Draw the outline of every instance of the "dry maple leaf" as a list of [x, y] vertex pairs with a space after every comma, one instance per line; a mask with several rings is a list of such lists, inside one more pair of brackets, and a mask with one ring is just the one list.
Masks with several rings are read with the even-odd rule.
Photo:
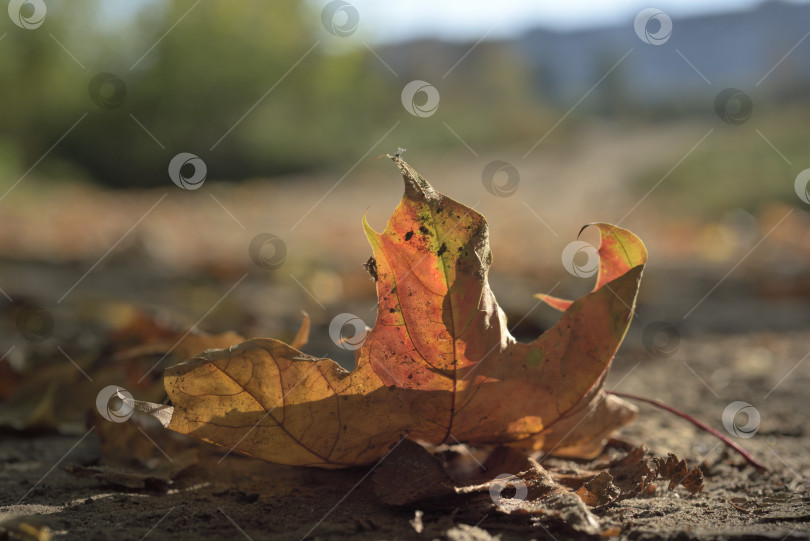
[[391, 156], [405, 179], [405, 195], [381, 234], [362, 221], [376, 261], [378, 306], [377, 322], [356, 354], [356, 368], [350, 373], [331, 360], [314, 358], [276, 339], [252, 339], [227, 349], [209, 351], [167, 370], [163, 382], [174, 407], [169, 429], [276, 463], [325, 467], [342, 467], [373, 462], [406, 437], [436, 444], [447, 441], [518, 446], [588, 459], [601, 451], [606, 435], [635, 418], [636, 408], [601, 389], [608, 367], [629, 326], [647, 253], [641, 241], [629, 231], [606, 224], [595, 224], [601, 235], [599, 273], [595, 290], [573, 302], [545, 297], [548, 304], [565, 310], [557, 324], [530, 343], [518, 343], [508, 331], [505, 317], [489, 287], [487, 275], [491, 260], [487, 222], [481, 214], [435, 191], [426, 180], [397, 156]]

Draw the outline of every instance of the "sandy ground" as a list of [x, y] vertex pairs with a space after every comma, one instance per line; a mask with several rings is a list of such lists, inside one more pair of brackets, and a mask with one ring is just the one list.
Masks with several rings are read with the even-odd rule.
[[[501, 539], [546, 538], [548, 534], [527, 518], [474, 514], [463, 508], [435, 511], [428, 506], [393, 507], [380, 503], [365, 469], [322, 471], [283, 467], [233, 455], [218, 463], [224, 450], [203, 447], [204, 458], [175, 479], [172, 486], [125, 490], [106, 479], [82, 478], [65, 471], [73, 466], [94, 463], [99, 457], [99, 439], [92, 433], [79, 442], [76, 436], [18, 434], [5, 432], [0, 460], [4, 488], [0, 511], [11, 514], [16, 520], [48, 526], [59, 539], [220, 539], [228, 537], [258, 539], [346, 538], [373, 539], [487, 539], [500, 534]], [[620, 523], [623, 539], [807, 539], [810, 527], [806, 420], [810, 407], [803, 398], [810, 380], [807, 370], [796, 366], [805, 354], [810, 335], [803, 333], [750, 333], [744, 336], [688, 336], [672, 356], [657, 358], [631, 348], [616, 361], [607, 387], [657, 397], [722, 429], [720, 414], [729, 402], [740, 399], [756, 405], [762, 420], [755, 437], [737, 440], [772, 469], [762, 474], [717, 444], [717, 440], [665, 412], [642, 405], [640, 419], [623, 432], [623, 437], [644, 442], [657, 454], [672, 452], [702, 465], [706, 478], [705, 492], [693, 497], [681, 489], [669, 493], [661, 487], [653, 496], [622, 501], [598, 512], [605, 523]], [[424, 531], [418, 535], [410, 524], [417, 510], [423, 511]], [[558, 539], [577, 537], [558, 525], [544, 525]], [[564, 462], [551, 459], [545, 465], [563, 466]]]
[[[603, 524], [619, 524], [621, 537], [629, 539], [807, 539], [810, 527], [807, 403], [810, 296], [806, 212], [792, 212], [761, 246], [756, 242], [787, 213], [780, 207], [757, 218], [749, 228], [728, 229], [737, 236], [723, 242], [682, 225], [654, 205], [623, 189], [622, 182], [648, 166], [677, 162], [705, 132], [700, 126], [673, 126], [657, 131], [605, 134], [599, 126], [583, 134], [576, 147], [541, 149], [523, 161], [522, 153], [467, 156], [420, 165], [419, 156], [406, 156], [442, 191], [488, 216], [495, 262], [490, 275], [494, 290], [521, 339], [533, 337], [554, 322], [555, 313], [537, 305], [530, 295], [561, 284], [555, 294], [581, 294], [588, 285], [563, 273], [558, 256], [584, 222], [621, 220], [644, 239], [651, 253], [636, 320], [614, 364], [606, 387], [657, 398], [724, 430], [721, 414], [732, 401], [746, 401], [760, 412], [761, 423], [754, 437], [736, 439], [771, 468], [762, 474], [719, 446], [714, 438], [669, 414], [641, 404], [641, 416], [621, 434], [661, 455], [672, 452], [703, 468], [707, 489], [696, 497], [679, 489], [616, 503], [598, 512]], [[34, 302], [54, 317], [53, 336], [40, 343], [25, 343], [11, 322], [1, 330], [3, 362], [21, 363], [26, 357], [50, 354], [60, 345], [77, 354], [99, 337], [81, 329], [82, 317], [107, 302], [124, 301], [167, 309], [210, 331], [237, 329], [247, 335], [289, 338], [298, 326], [300, 308], [312, 314], [314, 328], [307, 352], [351, 364], [351, 358], [328, 340], [326, 328], [333, 315], [351, 311], [371, 324], [374, 318], [373, 286], [361, 266], [370, 253], [359, 223], [364, 212], [379, 231], [401, 195], [398, 177], [389, 164], [367, 160], [341, 182], [342, 171], [309, 184], [293, 178], [272, 184], [258, 179], [234, 187], [217, 183], [195, 193], [172, 190], [112, 194], [91, 189], [22, 187], [0, 217], [1, 287], [16, 302]], [[102, 453], [99, 432], [82, 425], [66, 434], [3, 429], [0, 450], [0, 522], [48, 526], [56, 539], [303, 539], [477, 539], [582, 538], [558, 524], [457, 509], [384, 505], [375, 494], [367, 468], [328, 472], [281, 467], [236, 455], [195, 443], [201, 458], [168, 483], [151, 481], [126, 489], [116, 477], [79, 475], [80, 469], [94, 466]], [[515, 197], [492, 197], [481, 184], [482, 167], [496, 158], [513, 162], [521, 174]], [[255, 267], [247, 254], [251, 238], [263, 232], [279, 235], [288, 250], [285, 262], [273, 272]], [[676, 328], [676, 342], [650, 344], [650, 333], [661, 320]], [[422, 510], [422, 534], [411, 524]]]

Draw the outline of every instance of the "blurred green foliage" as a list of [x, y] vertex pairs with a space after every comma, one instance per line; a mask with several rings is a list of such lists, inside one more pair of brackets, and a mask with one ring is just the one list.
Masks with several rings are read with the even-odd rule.
[[[4, 191], [29, 172], [50, 182], [60, 179], [85, 179], [115, 187], [167, 185], [167, 164], [178, 152], [194, 152], [206, 162], [209, 178], [230, 180], [329, 169], [340, 175], [366, 155], [374, 156], [403, 147], [425, 158], [453, 151], [467, 154], [466, 144], [480, 154], [501, 148], [527, 149], [554, 125], [552, 139], [575, 134], [579, 121], [597, 116], [642, 126], [687, 120], [715, 125], [716, 131], [650, 195], [662, 206], [676, 206], [684, 214], [700, 215], [737, 207], [755, 211], [764, 200], [794, 200], [790, 184], [783, 181], [797, 172], [754, 131], [759, 128], [792, 163], [800, 162], [805, 145], [802, 127], [810, 118], [810, 109], [797, 97], [789, 104], [759, 99], [754, 119], [741, 126], [724, 125], [712, 111], [710, 95], [685, 96], [655, 105], [637, 103], [629, 97], [627, 73], [618, 68], [582, 106], [568, 111], [578, 95], [552, 109], [543, 100], [542, 83], [512, 41], [483, 41], [477, 44], [424, 41], [386, 46], [374, 44], [361, 13], [359, 29], [349, 37], [332, 36], [321, 22], [322, 3], [299, 0], [241, 0], [237, 2], [181, 0], [80, 0], [48, 3], [46, 21], [35, 30], [20, 29], [7, 17], [0, 17], [0, 173], [0, 188]], [[408, 113], [400, 100], [403, 87], [414, 79], [434, 84], [442, 97], [436, 113], [424, 119]], [[635, 190], [643, 195], [667, 173], [672, 164], [663, 163], [636, 179]], [[93, 87], [92, 81], [103, 73], [112, 74], [113, 82]], [[607, 54], [593, 78], [615, 62]]]
[[[350, 39], [333, 36], [322, 27], [319, 6], [292, 0], [221, 2], [142, 2], [122, 15], [100, 0], [49, 3], [46, 21], [37, 30], [23, 30], [4, 17], [0, 31], [8, 34], [0, 44], [0, 71], [3, 118], [0, 127], [0, 173], [8, 186], [87, 113], [36, 171], [37, 175], [81, 177], [114, 186], [149, 186], [167, 183], [167, 164], [177, 152], [192, 152], [205, 160], [210, 178], [239, 179], [256, 175], [272, 175], [354, 164], [399, 121], [395, 134], [375, 150], [378, 155], [400, 146], [432, 152], [463, 147], [446, 123], [470, 145], [501, 145], [536, 134], [545, 110], [528, 94], [524, 67], [505, 45], [483, 42], [454, 72], [452, 77], [442, 78], [449, 65], [432, 66], [429, 53], [411, 73], [394, 74], [363, 44], [363, 27]], [[412, 116], [402, 107], [400, 92], [409, 79], [428, 79], [440, 89], [442, 99], [437, 114], [428, 119]], [[90, 83], [98, 73], [111, 73], [122, 81], [127, 94], [120, 95], [113, 84], [102, 84], [96, 93]]]

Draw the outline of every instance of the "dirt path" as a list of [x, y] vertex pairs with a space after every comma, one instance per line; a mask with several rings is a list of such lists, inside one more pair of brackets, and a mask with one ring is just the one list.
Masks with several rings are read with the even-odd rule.
[[[220, 462], [223, 450], [203, 447], [204, 458], [178, 477], [173, 485], [124, 490], [110, 478], [84, 478], [65, 470], [93, 463], [100, 456], [98, 437], [91, 432], [87, 437], [4, 433], [0, 460], [3, 490], [0, 512], [12, 517], [12, 522], [49, 526], [57, 539], [221, 539], [226, 537], [280, 540], [310, 538], [407, 539], [487, 539], [498, 534], [503, 539], [546, 538], [545, 527], [558, 539], [572, 538], [571, 533], [551, 523], [541, 527], [525, 517], [472, 516], [466, 509], [436, 512], [425, 506], [393, 507], [380, 503], [364, 470], [324, 471], [280, 467], [232, 454]], [[810, 379], [805, 365], [796, 366], [805, 355], [810, 333], [750, 334], [743, 336], [684, 336], [676, 352], [668, 357], [651, 357], [647, 351], [630, 346], [617, 358], [607, 386], [658, 398], [700, 418], [722, 431], [721, 412], [732, 400], [743, 400], [755, 405], [762, 419], [755, 437], [738, 440], [772, 469], [760, 474], [729, 453], [711, 436], [664, 412], [642, 405], [640, 419], [622, 432], [630, 440], [644, 441], [651, 450], [662, 455], [673, 452], [703, 466], [707, 489], [694, 498], [681, 489], [668, 493], [661, 484], [653, 497], [640, 497], [614, 504], [598, 513], [605, 524], [620, 524], [623, 539], [806, 539], [810, 530], [810, 504], [807, 481], [810, 468], [806, 422], [810, 407], [804, 398]], [[423, 533], [418, 535], [411, 524], [417, 510], [423, 511]], [[565, 463], [549, 459], [558, 467]]]
[[[127, 195], [63, 188], [21, 197], [0, 216], [0, 246], [9, 259], [0, 262], [1, 287], [16, 300], [39, 303], [55, 317], [52, 340], [23, 347], [13, 321], [1, 328], [2, 352], [15, 345], [5, 362], [51, 354], [68, 339], [76, 352], [99, 337], [82, 327], [82, 318], [112, 300], [133, 301], [174, 311], [210, 330], [238, 329], [248, 335], [289, 337], [298, 324], [298, 308], [309, 309], [315, 325], [307, 352], [352, 364], [327, 338], [326, 326], [334, 314], [349, 310], [371, 323], [374, 318], [373, 286], [360, 266], [370, 252], [359, 223], [367, 208], [370, 223], [380, 230], [401, 194], [396, 174], [381, 175], [378, 163], [365, 164], [343, 183], [327, 176], [319, 183], [251, 181], [229, 189], [212, 184], [210, 192], [146, 192]], [[640, 419], [624, 430], [623, 437], [645, 444], [658, 455], [673, 453], [703, 467], [707, 489], [694, 497], [680, 489], [627, 500], [597, 511], [603, 526], [618, 525], [624, 539], [807, 539], [810, 531], [808, 400], [810, 373], [806, 274], [774, 274], [772, 261], [787, 262], [779, 231], [718, 286], [723, 276], [759, 237], [713, 266], [691, 261], [678, 267], [670, 265], [682, 253], [666, 241], [653, 219], [657, 212], [642, 205], [626, 219], [655, 252], [645, 276], [638, 316], [612, 370], [606, 387], [660, 399], [724, 431], [722, 411], [737, 400], [753, 405], [762, 418], [755, 436], [737, 440], [772, 468], [760, 474], [705, 434], [673, 416], [641, 404]], [[89, 422], [63, 435], [6, 429], [0, 435], [0, 520], [5, 528], [21, 524], [48, 526], [56, 539], [304, 539], [470, 539], [581, 538], [558, 524], [458, 509], [440, 511], [427, 506], [393, 507], [380, 502], [365, 469], [322, 471], [279, 467], [194, 443], [201, 457], [167, 484], [165, 479], [139, 479], [108, 472], [99, 477], [87, 474], [101, 456], [100, 426]], [[668, 127], [657, 132], [602, 134], [595, 127], [563, 155], [559, 149], [539, 150], [524, 162], [521, 155], [466, 157], [423, 166], [438, 188], [483, 212], [492, 227], [493, 288], [512, 322], [522, 320], [517, 337], [535, 336], [554, 321], [552, 313], [535, 308], [531, 294], [551, 286], [560, 275], [558, 254], [583, 222], [619, 220], [639, 199], [622, 188], [635, 171], [655, 163], [676, 163], [703, 133], [697, 128]], [[480, 182], [481, 168], [494, 158], [514, 162], [521, 172], [521, 198], [490, 197]], [[280, 235], [289, 249], [285, 266], [271, 274], [257, 269], [246, 254], [250, 239], [262, 231]], [[676, 324], [678, 340], [656, 351], [643, 332], [659, 319]], [[84, 280], [76, 281], [157, 200], [160, 206]], [[790, 268], [806, 268], [806, 253], [796, 249]], [[186, 455], [167, 453], [178, 468]], [[321, 203], [317, 202], [331, 186], [336, 187]], [[561, 287], [577, 290], [570, 278]], [[55, 302], [74, 286], [64, 303]]]

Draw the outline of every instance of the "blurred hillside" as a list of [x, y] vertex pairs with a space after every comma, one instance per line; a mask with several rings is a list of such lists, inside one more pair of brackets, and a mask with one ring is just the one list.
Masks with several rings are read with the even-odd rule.
[[[129, 7], [129, 16], [117, 16], [99, 0], [48, 4], [47, 20], [33, 32], [1, 19], [0, 73], [3, 116], [0, 132], [0, 187], [5, 191], [58, 140], [48, 158], [33, 173], [44, 178], [78, 178], [113, 186], [166, 186], [169, 158], [180, 152], [193, 152], [206, 162], [209, 178], [230, 180], [323, 170], [344, 170], [366, 154], [389, 132], [414, 154], [435, 157], [448, 150], [529, 147], [540, 138], [570, 136], [580, 121], [600, 117], [640, 123], [698, 115], [714, 115], [715, 97], [726, 85], [740, 88], [754, 99], [757, 114], [788, 102], [805, 103], [810, 76], [810, 46], [796, 46], [810, 17], [810, 6], [769, 1], [752, 10], [675, 20], [675, 30], [664, 48], [643, 43], [633, 31], [632, 20], [623, 26], [561, 33], [540, 28], [509, 40], [462, 43], [431, 40], [386, 45], [370, 43], [362, 12], [358, 21], [326, 20], [320, 3], [283, 0], [272, 2], [140, 2]], [[417, 79], [436, 87], [440, 106], [418, 117], [403, 108], [402, 88]], [[417, 108], [427, 96], [420, 91], [411, 99]], [[567, 122], [555, 124], [565, 114]]]
[[[531, 72], [535, 95], [561, 108], [571, 103], [571, 96], [582, 95], [631, 48], [632, 54], [614, 70], [609, 83], [596, 88], [587, 106], [597, 112], [629, 115], [650, 114], [658, 117], [687, 112], [711, 112], [713, 97], [725, 87], [737, 87], [750, 94], [759, 103], [803, 99], [810, 84], [810, 47], [795, 46], [809, 29], [810, 5], [793, 4], [779, 0], [768, 0], [749, 9], [674, 19], [671, 33], [660, 46], [649, 46], [628, 30], [629, 25], [591, 29], [562, 33], [545, 29], [533, 30], [515, 42]], [[650, 20], [646, 30], [654, 35], [660, 28], [660, 23]]]
[[[603, 220], [634, 230], [650, 247], [650, 273], [640, 300], [656, 318], [685, 318], [694, 326], [761, 326], [762, 303], [795, 302], [791, 309], [769, 311], [774, 327], [795, 328], [810, 297], [807, 201], [793, 182], [807, 169], [805, 125], [810, 121], [810, 5], [767, 2], [751, 10], [672, 20], [672, 33], [657, 19], [567, 33], [538, 29], [495, 41], [484, 36], [468, 43], [434, 38], [399, 43], [371, 39], [373, 21], [343, 1], [147, 1], [128, 4], [126, 15], [100, 0], [49, 4], [42, 26], [28, 29], [0, 16], [0, 293], [52, 307], [103, 296], [205, 313], [228, 285], [250, 275], [248, 291], [220, 315], [225, 320], [253, 305], [246, 327], [258, 333], [288, 325], [292, 307], [307, 307], [317, 325], [327, 323], [339, 305], [373, 314], [373, 287], [361, 265], [370, 253], [359, 219], [381, 230], [401, 196], [400, 178], [378, 155], [406, 146], [406, 158], [434, 187], [487, 216], [495, 259], [491, 275], [495, 290], [513, 321], [540, 328], [549, 323], [530, 294], [560, 286], [556, 293], [571, 297], [588, 291], [590, 281], [575, 279], [561, 265], [560, 254], [583, 224]], [[172, 183], [167, 167], [178, 153], [194, 153], [204, 165], [205, 187], [184, 191]], [[252, 242], [264, 234], [281, 239], [283, 267], [267, 270], [250, 253]], [[22, 18], [35, 18], [35, 0], [23, 5]]]

